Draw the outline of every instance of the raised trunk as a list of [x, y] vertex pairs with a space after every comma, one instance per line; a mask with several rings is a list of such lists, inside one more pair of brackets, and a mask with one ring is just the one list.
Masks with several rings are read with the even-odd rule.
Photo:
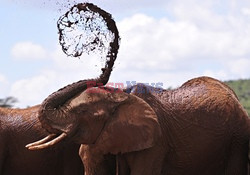
[[114, 37], [113, 41], [110, 43], [109, 50], [107, 56], [107, 60], [104, 68], [102, 68], [102, 73], [98, 78], [86, 80], [82, 80], [62, 88], [48, 96], [43, 102], [39, 111], [39, 119], [44, 127], [51, 132], [57, 132], [50, 127], [50, 121], [55, 121], [55, 123], [60, 123], [60, 117], [62, 113], [60, 109], [68, 100], [87, 89], [91, 82], [91, 87], [100, 85], [101, 84], [105, 85], [108, 81], [112, 71], [113, 66], [117, 56], [119, 47], [119, 40], [120, 40], [118, 31], [115, 23], [111, 16], [111, 15], [92, 4], [79, 4], [75, 6], [80, 10], [86, 9], [86, 5], [91, 10], [100, 14], [105, 20], [107, 24], [108, 29], [113, 33]]

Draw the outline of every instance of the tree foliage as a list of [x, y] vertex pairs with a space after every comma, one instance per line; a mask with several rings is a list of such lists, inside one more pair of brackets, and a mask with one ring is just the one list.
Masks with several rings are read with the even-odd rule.
[[10, 96], [3, 99], [0, 99], [0, 107], [4, 107], [9, 108], [13, 107], [16, 102], [18, 102], [17, 98]]
[[250, 79], [245, 79], [247, 80], [240, 80], [228, 81], [224, 82], [229, 85], [235, 92], [237, 95], [241, 103], [247, 111], [249, 116], [250, 116]]

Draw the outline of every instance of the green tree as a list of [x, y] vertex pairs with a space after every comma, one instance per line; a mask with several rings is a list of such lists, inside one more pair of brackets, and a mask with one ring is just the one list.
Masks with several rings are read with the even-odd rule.
[[249, 116], [250, 116], [250, 79], [245, 79], [247, 80], [240, 80], [228, 81], [224, 82], [229, 85], [235, 92], [237, 95], [241, 103], [247, 111]]

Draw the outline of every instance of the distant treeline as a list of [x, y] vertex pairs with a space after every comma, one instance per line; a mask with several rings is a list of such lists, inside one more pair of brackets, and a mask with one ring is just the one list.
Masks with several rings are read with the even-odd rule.
[[250, 116], [250, 79], [245, 79], [247, 80], [240, 80], [226, 81], [225, 83], [227, 84], [234, 90], [238, 97], [241, 103], [247, 111], [249, 116]]

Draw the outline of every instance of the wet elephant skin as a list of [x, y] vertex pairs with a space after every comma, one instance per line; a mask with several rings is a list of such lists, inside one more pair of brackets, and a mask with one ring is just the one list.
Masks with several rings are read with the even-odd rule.
[[31, 151], [24, 147], [26, 144], [35, 141], [38, 137], [41, 138], [48, 134], [41, 126], [38, 120], [37, 115], [37, 111], [39, 106], [29, 108], [25, 109], [12, 109], [0, 108], [0, 175], [69, 175], [83, 175], [83, 166], [80, 158], [78, 154], [80, 144], [75, 144], [71, 142], [65, 141], [51, 148], [37, 151]]

